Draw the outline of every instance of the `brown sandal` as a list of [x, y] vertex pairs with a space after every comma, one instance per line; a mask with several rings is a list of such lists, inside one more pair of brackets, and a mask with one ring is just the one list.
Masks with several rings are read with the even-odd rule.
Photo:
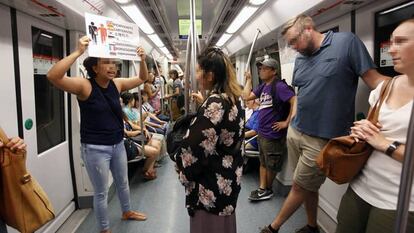
[[147, 171], [143, 173], [143, 176], [145, 180], [153, 180], [157, 178], [156, 171], [154, 170], [150, 171]]
[[141, 221], [145, 221], [147, 218], [145, 214], [143, 213], [138, 212], [134, 211], [127, 211], [122, 214], [122, 220], [130, 220]]

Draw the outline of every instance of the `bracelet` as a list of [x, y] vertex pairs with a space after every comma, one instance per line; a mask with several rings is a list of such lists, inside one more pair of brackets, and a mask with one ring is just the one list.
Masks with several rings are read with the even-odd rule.
[[397, 141], [395, 141], [391, 143], [387, 149], [386, 148], [385, 154], [391, 157], [392, 157], [393, 152], [401, 145], [401, 143]]

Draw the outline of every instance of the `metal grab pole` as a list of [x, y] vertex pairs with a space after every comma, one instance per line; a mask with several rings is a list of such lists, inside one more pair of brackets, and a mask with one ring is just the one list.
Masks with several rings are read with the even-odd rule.
[[[145, 136], [144, 132], [143, 117], [144, 119], [142, 112], [142, 101], [141, 92], [139, 86], [138, 87], [138, 93], [139, 105], [140, 121], [140, 125], [142, 134]], [[142, 155], [145, 156], [144, 138], [143, 140], [143, 137], [141, 141], [142, 149]], [[139, 75], [138, 70], [134, 61], [132, 61], [134, 70], [137, 76]]]
[[196, 38], [197, 50], [196, 49], [197, 53], [200, 53], [201, 47], [199, 38], [197, 34], [197, 30], [194, 34]]
[[185, 81], [184, 86], [185, 94], [184, 92], [185, 100], [185, 114], [188, 114], [189, 112], [189, 90], [190, 70], [190, 63], [191, 55], [189, 51], [190, 51], [191, 47], [190, 41], [191, 35], [191, 30], [190, 28], [189, 32], [186, 49], [187, 49], [186, 58], [185, 75], [184, 77]]
[[405, 233], [406, 231], [409, 212], [410, 201], [411, 197], [411, 192], [413, 183], [414, 169], [414, 115], [414, 102], [413, 104], [412, 111], [408, 130], [403, 164], [401, 177], [399, 194], [397, 206], [397, 215], [395, 225], [395, 233]]
[[196, 71], [196, 63], [197, 53], [196, 46], [197, 48], [196, 39], [196, 35], [195, 20], [196, 16], [195, 5], [195, 0], [190, 0], [190, 8], [191, 28], [191, 76], [191, 89], [193, 90], [197, 90]]
[[252, 55], [254, 47], [255, 44], [259, 34], [261, 33], [260, 29], [257, 28], [257, 31], [253, 40], [250, 50], [248, 57], [246, 68], [245, 70], [246, 72], [249, 71], [250, 63], [250, 62]]

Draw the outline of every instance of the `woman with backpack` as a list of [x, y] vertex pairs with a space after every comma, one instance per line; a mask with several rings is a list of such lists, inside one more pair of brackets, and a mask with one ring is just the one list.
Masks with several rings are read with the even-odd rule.
[[195, 233], [237, 233], [235, 210], [240, 189], [243, 161], [241, 153], [241, 143], [243, 139], [244, 111], [241, 106], [239, 99], [242, 91], [237, 81], [235, 71], [229, 58], [219, 48], [209, 48], [198, 57], [196, 78], [201, 90], [207, 90], [209, 93], [204, 102], [199, 108], [193, 122], [190, 126], [181, 144], [181, 148], [176, 157], [177, 168], [179, 173], [179, 179], [186, 189], [186, 205], [190, 218], [190, 232]]

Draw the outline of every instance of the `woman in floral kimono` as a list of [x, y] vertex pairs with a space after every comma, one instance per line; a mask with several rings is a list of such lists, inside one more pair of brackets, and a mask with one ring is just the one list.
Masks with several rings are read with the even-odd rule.
[[241, 143], [243, 139], [244, 111], [241, 107], [239, 99], [242, 91], [237, 81], [235, 72], [229, 58], [219, 48], [209, 48], [198, 57], [197, 72], [196, 76], [200, 89], [209, 91], [209, 94], [198, 110], [196, 116], [183, 140], [181, 152], [177, 155], [176, 159], [180, 182], [185, 186], [186, 194], [186, 207], [190, 216], [190, 232], [195, 233], [236, 233], [236, 221], [235, 210], [240, 189], [243, 160], [241, 154]]

